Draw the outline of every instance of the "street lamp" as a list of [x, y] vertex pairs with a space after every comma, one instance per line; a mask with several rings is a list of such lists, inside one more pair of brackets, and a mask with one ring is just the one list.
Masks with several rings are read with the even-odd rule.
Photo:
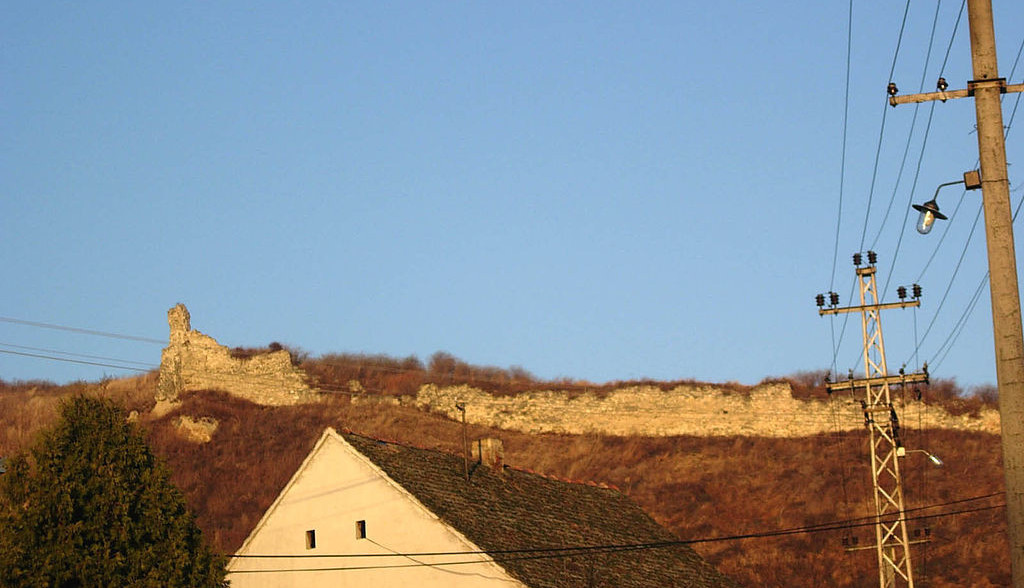
[[935, 465], [941, 468], [944, 464], [943, 460], [931, 453], [925, 450], [919, 449], [915, 449], [909, 450], [901, 446], [897, 448], [897, 457], [905, 457], [907, 453], [922, 453], [928, 456], [929, 460]]
[[[947, 220], [948, 217], [940, 212], [935, 197], [921, 205], [915, 204], [911, 206], [920, 212], [919, 220], [916, 226], [917, 230], [920, 234], [927, 234], [930, 232], [935, 220]], [[953, 182], [955, 184], [961, 182]], [[949, 184], [941, 184], [944, 186]]]
[[911, 207], [920, 212], [919, 219], [916, 226], [917, 230], [920, 234], [928, 234], [931, 230], [935, 220], [947, 220], [948, 217], [940, 212], [936, 200], [939, 192], [943, 187], [960, 184], [964, 184], [967, 190], [973, 190], [981, 188], [980, 175], [977, 170], [973, 170], [964, 173], [964, 179], [957, 181], [940, 184], [937, 188], [932, 199], [922, 204], [913, 204]]

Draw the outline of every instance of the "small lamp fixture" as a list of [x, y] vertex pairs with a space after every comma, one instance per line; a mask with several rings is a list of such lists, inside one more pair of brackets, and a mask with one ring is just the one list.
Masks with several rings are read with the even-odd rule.
[[896, 453], [897, 457], [905, 457], [907, 453], [924, 453], [932, 463], [938, 467], [942, 467], [944, 464], [943, 460], [931, 453], [925, 450], [915, 449], [908, 450], [903, 446], [897, 447]]
[[928, 234], [931, 230], [934, 224], [935, 220], [946, 220], [949, 218], [941, 213], [935, 199], [934, 198], [920, 205], [918, 203], [911, 206], [920, 213], [919, 219], [916, 226], [917, 231], [921, 234]]
[[964, 173], [962, 180], [940, 184], [937, 188], [932, 199], [920, 205], [916, 204], [912, 205], [912, 208], [920, 212], [919, 219], [916, 226], [917, 230], [920, 234], [929, 234], [936, 219], [941, 220], [947, 220], [947, 217], [940, 212], [937, 203], [937, 197], [941, 188], [952, 185], [963, 184], [966, 190], [975, 190], [981, 188], [981, 180], [979, 170], [973, 170]]

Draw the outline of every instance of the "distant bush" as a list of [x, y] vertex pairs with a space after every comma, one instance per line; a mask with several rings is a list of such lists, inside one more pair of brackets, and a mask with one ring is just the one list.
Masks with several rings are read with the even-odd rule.
[[505, 396], [540, 390], [560, 391], [571, 396], [586, 394], [601, 396], [625, 387], [650, 386], [666, 391], [681, 386], [712, 386], [720, 391], [747, 394], [752, 387], [732, 382], [721, 384], [710, 384], [693, 380], [658, 381], [649, 379], [609, 382], [601, 384], [566, 378], [551, 380], [541, 380], [520, 365], [507, 368], [474, 365], [464, 361], [447, 352], [440, 351], [433, 354], [425, 365], [416, 357], [397, 358], [385, 355], [357, 354], [329, 354], [313, 359], [305, 359], [300, 366], [311, 377], [312, 385], [326, 392], [351, 392], [350, 382], [356, 381], [366, 393], [390, 396], [414, 395], [424, 383], [445, 386], [468, 385], [497, 396]]
[[257, 356], [284, 350], [288, 352], [293, 366], [298, 366], [309, 357], [307, 353], [295, 347], [287, 346], [275, 341], [270, 343], [265, 347], [236, 347], [228, 349], [231, 358], [245, 360]]

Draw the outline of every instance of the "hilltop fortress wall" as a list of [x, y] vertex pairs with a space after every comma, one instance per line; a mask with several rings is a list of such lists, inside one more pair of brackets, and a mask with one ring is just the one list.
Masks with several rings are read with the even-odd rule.
[[[733, 392], [712, 386], [683, 385], [664, 391], [654, 386], [625, 387], [603, 395], [585, 394], [572, 397], [562, 392], [540, 391], [511, 396], [495, 396], [468, 386], [441, 387], [426, 385], [420, 389], [414, 403], [422, 409], [444, 414], [457, 421], [462, 418], [455, 402], [465, 405], [467, 422], [532, 433], [601, 434], [629, 436], [670, 436], [674, 435], [799, 437], [864, 428], [864, 417], [859, 407], [846, 396], [828, 401], [794, 399], [788, 383], [758, 385], [749, 394]], [[1000, 434], [998, 411], [987, 409], [975, 415], [952, 415], [944, 409], [909, 401], [906, 406], [897, 406], [905, 426], [967, 430]]]
[[221, 390], [262, 405], [290, 405], [313, 401], [317, 397], [306, 383], [304, 373], [292, 365], [289, 351], [282, 350], [261, 354], [248, 358], [234, 358], [227, 347], [218, 344], [215, 339], [191, 328], [189, 311], [182, 303], [168, 310], [168, 321], [170, 328], [169, 344], [162, 352], [157, 395], [158, 400], [175, 401], [182, 392], [211, 389]]
[[[655, 386], [628, 386], [603, 394], [569, 394], [557, 391], [534, 391], [512, 396], [495, 395], [466, 385], [441, 387], [431, 384], [422, 386], [414, 398], [362, 394], [352, 397], [354, 403], [403, 404], [461, 421], [462, 415], [455, 404], [464, 403], [468, 423], [531, 433], [599, 434], [627, 436], [669, 436], [673, 435], [798, 437], [864, 428], [864, 416], [848, 394], [828, 400], [796, 400], [785, 382], [759, 385], [748, 392], [737, 392], [710, 385], [681, 385], [665, 391]], [[189, 311], [181, 303], [167, 311], [171, 338], [162, 355], [157, 400], [174, 401], [182, 392], [210, 389], [222, 390], [261, 405], [291, 405], [315, 401], [319, 393], [308, 385], [303, 371], [292, 365], [288, 351], [282, 350], [242, 359], [233, 357], [229, 349], [208, 336], [191, 328]], [[897, 407], [905, 426], [967, 430], [1000, 434], [998, 411], [988, 409], [977, 414], [953, 415], [941, 408], [912, 401]], [[350, 382], [353, 391], [362, 390], [361, 384]]]

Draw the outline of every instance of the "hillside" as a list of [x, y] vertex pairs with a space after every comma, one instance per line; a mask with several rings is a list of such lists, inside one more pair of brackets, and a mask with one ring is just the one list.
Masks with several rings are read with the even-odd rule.
[[[682, 539], [702, 540], [693, 547], [721, 570], [747, 586], [858, 586], [874, 584], [877, 574], [873, 551], [844, 551], [843, 543], [869, 544], [871, 527], [723, 541], [713, 540], [864, 517], [872, 511], [865, 434], [859, 431], [789, 438], [668, 436], [655, 438], [596, 435], [533, 434], [469, 425], [469, 437], [500, 436], [505, 442], [507, 463], [553, 476], [615, 484]], [[9, 454], [27, 445], [33, 432], [51, 420], [58, 397], [84, 391], [115, 397], [138, 412], [156, 450], [172, 465], [175, 483], [184, 490], [202, 528], [217, 547], [228, 553], [236, 548], [312, 446], [325, 425], [405, 443], [457, 452], [461, 445], [462, 425], [450, 419], [395, 403], [353, 403], [349, 394], [325, 395], [319, 403], [294, 406], [264, 407], [217, 392], [188, 393], [172, 411], [160, 416], [147, 416], [154, 405], [156, 379], [152, 374], [141, 378], [61, 387], [38, 384], [0, 385], [0, 453]], [[998, 436], [987, 433], [915, 428], [907, 422], [907, 446], [925, 447], [945, 460], [945, 468], [927, 467], [926, 460], [907, 459], [904, 471], [907, 508], [941, 504], [949, 506], [915, 513], [930, 515], [1001, 505], [1001, 496], [959, 503], [966, 499], [1002, 492]], [[931, 540], [913, 548], [915, 574], [918, 586], [995, 586], [1009, 584], [1003, 509], [989, 508], [964, 514], [914, 521], [911, 527]], [[217, 423], [206, 444], [189, 439], [181, 432], [191, 423]], [[358, 379], [344, 375], [327, 383], [336, 386]], [[944, 399], [963, 408], [980, 400]], [[816, 394], [797, 387], [797, 394]]]

